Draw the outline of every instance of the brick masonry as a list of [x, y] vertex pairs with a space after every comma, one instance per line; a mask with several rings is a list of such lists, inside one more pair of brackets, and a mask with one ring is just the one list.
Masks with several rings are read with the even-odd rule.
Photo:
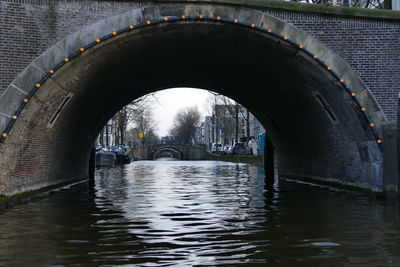
[[318, 14], [301, 13], [297, 12], [272, 10], [263, 10], [267, 13], [280, 19], [290, 23], [299, 28], [309, 33], [329, 47], [347, 62], [371, 91], [385, 113], [389, 121], [395, 122], [397, 114], [397, 94], [400, 90], [400, 73], [398, 70], [400, 67], [400, 20], [387, 20], [381, 19], [359, 18]]
[[9, 1], [0, 0], [0, 95], [25, 67], [38, 56], [65, 36], [97, 21], [116, 14], [121, 13], [139, 5], [136, 3], [107, 2], [85, 1], [78, 1], [56, 0], [52, 1], [44, 0], [31, 0]]
[[[302, 174], [307, 177], [345, 179], [349, 182], [378, 187], [382, 186], [381, 153], [365, 119], [349, 94], [338, 88], [330, 75], [326, 76], [326, 69], [316, 65], [315, 60], [294, 55], [298, 48], [281, 48], [274, 50], [277, 41], [266, 41], [262, 34], [254, 35], [247, 31], [237, 31], [236, 27], [226, 27], [221, 31], [203, 31], [198, 25], [189, 29], [203, 40], [209, 38], [213, 48], [196, 54], [192, 51], [202, 51], [201, 42], [191, 39], [193, 34], [181, 41], [187, 30], [177, 26], [181, 31], [169, 39], [171, 46], [161, 49], [157, 45], [165, 37], [160, 29], [152, 35], [132, 34], [116, 42], [101, 44], [79, 59], [79, 64], [73, 63], [50, 79], [34, 96], [14, 125], [13, 132], [0, 147], [0, 194], [22, 192], [73, 178], [84, 178], [87, 174], [87, 161], [97, 131], [125, 99], [134, 99], [149, 91], [124, 90], [132, 84], [139, 88], [163, 88], [163, 82], [170, 84], [172, 75], [178, 80], [187, 78], [181, 72], [196, 70], [210, 78], [211, 88], [223, 88], [227, 94], [233, 94], [245, 104], [249, 104], [248, 93], [244, 88], [251, 82], [254, 90], [262, 90], [266, 87], [259, 87], [267, 71], [274, 77], [277, 90], [271, 90], [268, 98], [261, 98], [251, 102], [260, 119], [267, 120], [263, 112], [268, 110], [281, 130], [275, 129], [279, 151], [283, 155], [279, 165], [289, 173]], [[0, 73], [1, 91], [5, 90], [16, 76], [36, 57], [51, 46], [50, 51], [35, 61], [23, 79], [13, 82], [26, 91], [39, 76], [38, 66], [45, 71], [72, 51], [64, 48], [76, 49], [77, 40], [86, 44], [116, 28], [126, 27], [134, 16], [139, 16], [142, 23], [146, 18], [158, 19], [160, 15], [154, 6], [147, 10], [108, 19], [105, 23], [93, 25], [93, 23], [144, 4], [120, 2], [68, 1], [1, 1], [1, 24], [5, 26], [0, 39]], [[236, 9], [229, 7], [187, 4], [179, 6], [163, 5], [167, 15], [181, 15], [188, 9], [195, 14], [208, 10], [210, 15], [225, 12], [223, 16], [237, 16], [247, 24], [257, 21], [288, 31], [297, 43], [305, 43], [309, 51], [317, 52], [320, 57], [343, 73], [362, 104], [367, 106], [371, 120], [378, 126], [382, 121], [377, 108], [372, 105], [364, 89], [336, 56], [303, 33], [285, 24], [268, 17], [261, 21], [261, 13], [244, 9]], [[276, 10], [271, 9], [266, 12], [297, 25], [323, 40], [331, 49], [341, 49], [342, 55], [337, 51], [364, 78], [364, 82], [371, 88], [373, 83], [368, 84], [369, 69], [377, 67], [384, 68], [387, 64], [371, 60], [365, 61], [373, 67], [366, 68], [350, 59], [366, 60], [368, 46], [363, 50], [339, 37], [339, 29], [320, 24], [321, 17], [330, 23], [330, 19], [336, 23], [350, 18]], [[309, 90], [320, 92], [332, 106], [341, 123], [336, 125], [329, 121]], [[47, 124], [68, 93], [75, 95], [52, 128]], [[174, 64], [165, 75], [167, 81], [153, 78], [152, 65], [160, 65], [166, 62]], [[7, 91], [0, 108], [7, 107], [9, 102], [20, 103], [19, 90], [15, 88]], [[110, 90], [97, 90], [109, 88], [111, 80], [123, 75], [118, 97]], [[376, 98], [391, 102], [386, 87], [374, 92]], [[196, 62], [221, 62], [224, 67], [213, 64], [204, 69], [198, 69]], [[274, 75], [277, 61], [290, 79], [280, 79], [281, 72]], [[399, 76], [387, 75], [387, 83], [394, 87]], [[235, 58], [235, 63], [243, 66], [239, 70], [223, 60]], [[76, 33], [67, 38], [67, 44], [52, 45], [70, 33]], [[375, 38], [370, 36], [368, 41], [391, 43], [384, 38]], [[141, 74], [139, 79], [127, 75], [127, 71]], [[183, 57], [185, 48], [190, 55], [190, 61]], [[383, 54], [387, 60], [399, 64], [396, 60]], [[354, 18], [350, 20], [372, 22], [366, 19]], [[202, 83], [202, 79], [195, 84], [202, 88]], [[270, 62], [262, 58], [277, 58]], [[223, 77], [243, 77], [236, 80]], [[103, 79], [107, 82], [104, 86], [99, 80]], [[384, 111], [389, 114], [390, 104]], [[12, 93], [18, 96], [13, 102]], [[271, 79], [264, 85], [271, 86]], [[178, 62], [186, 62], [185, 68]], [[377, 25], [384, 20], [375, 20]], [[363, 53], [355, 58], [356, 52]], [[236, 42], [236, 37], [244, 42]], [[120, 52], [114, 53], [117, 46]], [[348, 33], [347, 40], [352, 41]], [[45, 65], [47, 59], [50, 66]]]
[[[400, 70], [400, 20], [392, 20], [368, 18], [358, 18], [292, 11], [271, 9], [263, 9], [263, 11], [284, 21], [288, 22], [312, 35], [332, 49], [352, 67], [371, 91], [384, 111], [389, 121], [396, 122], [397, 94], [399, 90]], [[108, 17], [145, 4], [138, 1], [125, 2], [121, 1], [48, 0], [0, 0], [0, 95], [26, 66], [35, 58], [65, 36], [95, 22]]]

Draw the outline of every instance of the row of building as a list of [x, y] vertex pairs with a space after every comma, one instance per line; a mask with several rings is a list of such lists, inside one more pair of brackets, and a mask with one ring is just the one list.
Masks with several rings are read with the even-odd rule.
[[247, 142], [254, 138], [258, 143], [259, 137], [266, 131], [263, 127], [253, 114], [252, 114], [246, 109], [241, 106], [229, 105], [214, 105], [212, 116], [206, 116], [204, 121], [200, 123], [196, 130], [194, 140], [194, 144], [199, 145], [205, 145], [210, 148], [211, 148], [212, 143], [220, 143], [220, 144], [232, 146], [238, 142]]
[[[217, 104], [213, 106], [213, 111], [211, 116], [205, 116], [204, 121], [201, 122], [196, 129], [192, 143], [196, 145], [203, 145], [211, 148], [213, 143], [221, 144], [224, 146], [232, 146], [236, 143], [241, 142], [246, 143], [254, 138], [259, 144], [259, 138], [265, 131], [263, 127], [253, 114], [243, 107], [237, 104], [232, 105]], [[124, 138], [121, 137], [117, 127], [117, 122], [116, 118], [112, 118], [107, 123], [98, 136], [97, 143], [103, 146], [116, 145], [123, 143], [122, 139], [128, 140], [126, 145], [131, 146], [135, 146], [139, 144], [141, 140], [138, 139], [138, 133], [136, 133], [134, 128], [129, 131], [126, 131]], [[174, 143], [175, 139], [169, 136], [161, 137], [161, 143]]]

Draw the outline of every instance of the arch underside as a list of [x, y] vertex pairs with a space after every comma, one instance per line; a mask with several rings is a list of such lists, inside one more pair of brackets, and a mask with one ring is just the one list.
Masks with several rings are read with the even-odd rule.
[[155, 159], [168, 157], [178, 159], [183, 159], [182, 152], [174, 148], [170, 147], [164, 147], [154, 151], [152, 158]]
[[[25, 106], [1, 147], [0, 165], [3, 171], [0, 175], [0, 194], [12, 194], [75, 178], [87, 177], [89, 155], [94, 141], [103, 125], [122, 107], [134, 99], [152, 92], [175, 87], [189, 87], [206, 89], [226, 95], [238, 101], [251, 111], [266, 129], [274, 144], [278, 158], [280, 175], [316, 178], [364, 186], [374, 190], [382, 186], [382, 151], [378, 143], [383, 115], [370, 93], [347, 67], [333, 53], [311, 37], [287, 24], [253, 10], [214, 5], [200, 5], [182, 4], [175, 6], [161, 4], [127, 12], [138, 25], [146, 24], [146, 20], [161, 19], [165, 16], [199, 15], [204, 14], [214, 18], [220, 12], [227, 20], [183, 19], [153, 24], [120, 34], [87, 49], [59, 69], [40, 87]], [[69, 37], [58, 45], [75, 52], [88, 39], [95, 41], [83, 31]], [[267, 32], [268, 24], [274, 26], [284, 36], [289, 35], [294, 44]], [[51, 68], [50, 63], [42, 63], [49, 54], [45, 54], [34, 62], [35, 66], [45, 72]], [[130, 25], [125, 15], [114, 19], [116, 24]], [[111, 19], [102, 31], [109, 32], [116, 30]], [[308, 50], [299, 49], [298, 44], [303, 42]], [[325, 66], [333, 66], [336, 72], [328, 71]], [[232, 23], [235, 16], [244, 23]], [[318, 54], [318, 61], [312, 58], [312, 54]], [[100, 29], [91, 26], [99, 35]], [[363, 107], [367, 107], [367, 112], [359, 111]], [[357, 97], [352, 96], [350, 92], [357, 92]], [[62, 60], [66, 55], [56, 55]], [[346, 80], [345, 86], [339, 79]]]

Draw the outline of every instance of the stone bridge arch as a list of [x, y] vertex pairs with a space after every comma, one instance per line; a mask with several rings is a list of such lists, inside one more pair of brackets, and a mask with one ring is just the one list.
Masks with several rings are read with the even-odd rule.
[[378, 190], [382, 188], [382, 125], [387, 119], [370, 91], [347, 64], [331, 50], [307, 33], [291, 25], [255, 9], [211, 3], [177, 3], [171, 4], [153, 3], [98, 22], [66, 37], [33, 61], [13, 82], [0, 100], [3, 115], [1, 119], [0, 195], [9, 195], [39, 188], [72, 179], [85, 178], [88, 174], [88, 162], [92, 145], [100, 129], [112, 115], [131, 100], [154, 91], [182, 86], [209, 89], [236, 99], [249, 109], [263, 124], [272, 138], [278, 153], [281, 174], [301, 176], [357, 185]]
[[151, 158], [154, 159], [158, 159], [161, 154], [162, 153], [166, 152], [170, 152], [174, 154], [176, 156], [175, 158], [182, 160], [183, 158], [183, 152], [177, 148], [176, 147], [168, 146], [158, 146], [160, 147], [156, 147], [152, 153]]
[[205, 147], [185, 144], [156, 144], [152, 145], [148, 145], [134, 148], [130, 149], [129, 155], [140, 160], [153, 160], [158, 158], [161, 153], [170, 151], [171, 153], [175, 154], [176, 158], [180, 160], [206, 160], [206, 151]]

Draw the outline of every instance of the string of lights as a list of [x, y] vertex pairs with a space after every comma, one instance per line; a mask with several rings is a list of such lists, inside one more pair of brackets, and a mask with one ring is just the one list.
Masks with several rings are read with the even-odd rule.
[[351, 90], [341, 74], [336, 73], [332, 66], [328, 66], [320, 59], [320, 55], [316, 55], [310, 52], [305, 46], [306, 45], [296, 43], [289, 38], [289, 36], [285, 36], [272, 30], [274, 29], [259, 27], [254, 24], [241, 23], [238, 19], [231, 20], [225, 19], [221, 16], [211, 17], [207, 17], [203, 15], [193, 16], [184, 16], [165, 17], [155, 20], [146, 20], [145, 23], [134, 25], [130, 25], [124, 28], [101, 37], [83, 47], [81, 47], [58, 63], [55, 67], [49, 70], [38, 82], [34, 84], [30, 92], [23, 100], [17, 111], [15, 112], [1, 136], [0, 143], [4, 143], [9, 135], [12, 128], [23, 110], [37, 91], [45, 84], [47, 80], [61, 68], [72, 60], [96, 45], [101, 43], [118, 35], [151, 25], [166, 23], [172, 23], [182, 21], [191, 21], [195, 22], [199, 20], [229, 24], [234, 24], [243, 27], [247, 27], [259, 31], [264, 32], [276, 38], [284, 41], [295, 47], [303, 52], [314, 60], [319, 64], [335, 78], [338, 81], [339, 85], [347, 91], [354, 101], [359, 110], [368, 122], [377, 143], [381, 144], [382, 140], [374, 129], [375, 125], [368, 116], [366, 112], [366, 108], [361, 105], [357, 98], [357, 94]]

